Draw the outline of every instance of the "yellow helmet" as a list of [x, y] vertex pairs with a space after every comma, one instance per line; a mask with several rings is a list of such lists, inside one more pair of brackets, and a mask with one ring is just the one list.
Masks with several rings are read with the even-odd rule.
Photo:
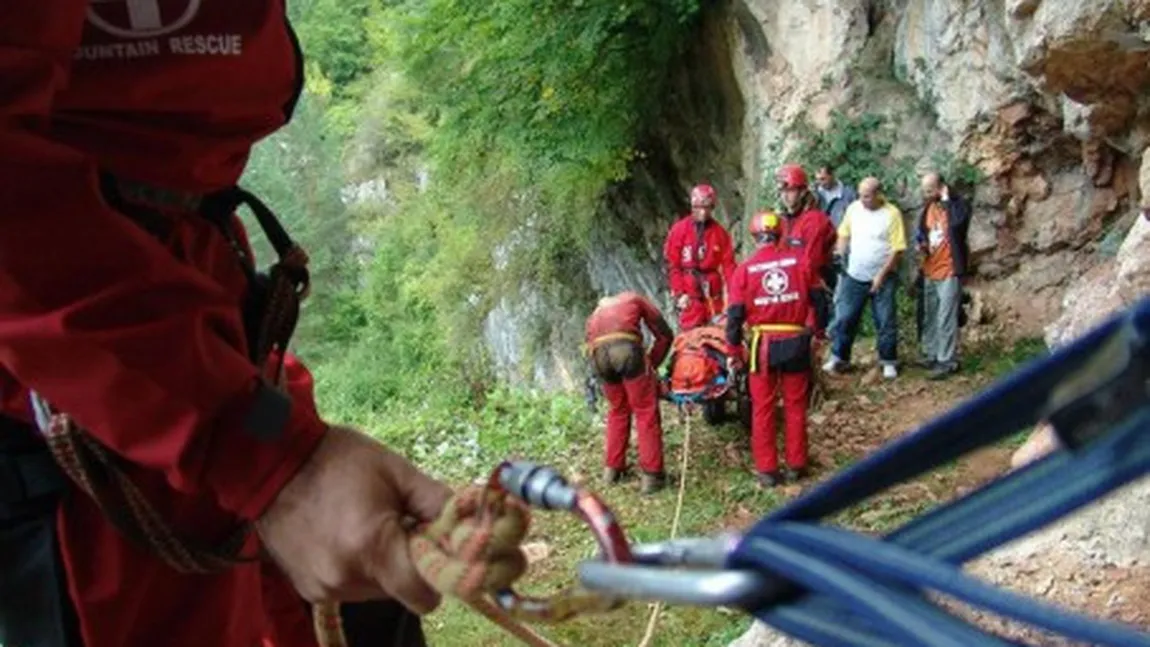
[[772, 237], [776, 240], [779, 235], [781, 224], [781, 220], [777, 213], [770, 211], [758, 211], [752, 218], [749, 224], [749, 229], [750, 233], [754, 239], [760, 240], [766, 237]]

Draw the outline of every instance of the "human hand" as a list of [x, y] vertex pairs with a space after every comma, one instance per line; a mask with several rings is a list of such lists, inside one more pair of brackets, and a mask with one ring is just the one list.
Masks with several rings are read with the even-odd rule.
[[872, 282], [870, 290], [870, 294], [875, 294], [880, 290], [882, 286], [885, 278], [880, 275], [875, 277]]
[[743, 367], [744, 363], [741, 357], [733, 355], [727, 358], [726, 366], [729, 374], [738, 373]]
[[268, 553], [288, 577], [302, 597], [312, 603], [326, 601], [351, 602], [392, 597], [416, 614], [430, 613], [440, 603], [440, 595], [418, 574], [408, 550], [407, 524], [412, 517], [418, 522], [429, 522], [438, 516], [451, 493], [447, 486], [421, 472], [414, 465], [361, 432], [343, 427], [331, 427], [313, 454], [255, 524]]

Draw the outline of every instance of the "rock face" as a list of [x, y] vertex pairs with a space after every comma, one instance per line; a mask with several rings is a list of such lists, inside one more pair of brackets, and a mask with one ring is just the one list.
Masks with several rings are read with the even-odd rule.
[[[1136, 216], [1114, 258], [1099, 264], [1073, 282], [1062, 299], [1062, 314], [1045, 329], [1045, 340], [1050, 347], [1059, 346], [1077, 337], [1115, 312], [1150, 294], [1150, 218]], [[1150, 207], [1150, 148], [1143, 154], [1140, 175], [1142, 202]]]
[[[584, 364], [578, 353], [585, 320], [595, 302], [594, 296], [636, 289], [654, 300], [674, 326], [662, 259], [662, 247], [669, 224], [689, 211], [688, 193], [695, 183], [714, 184], [720, 200], [715, 214], [739, 239], [745, 210], [752, 200], [745, 190], [743, 133], [745, 116], [749, 111], [738, 85], [726, 29], [733, 18], [724, 12], [705, 16], [698, 39], [689, 45], [670, 80], [661, 116], [643, 133], [637, 147], [644, 162], [634, 166], [630, 179], [607, 189], [582, 274], [569, 280], [590, 297], [577, 300], [523, 289], [517, 299], [500, 303], [485, 320], [485, 342], [499, 374], [511, 382], [549, 389], [565, 389], [582, 380]], [[538, 339], [541, 330], [546, 332], [547, 339]]]
[[1116, 229], [1126, 230], [1137, 199], [1137, 161], [1150, 133], [1150, 26], [1146, 1], [1092, 0], [1076, 3], [1027, 0], [958, 2], [954, 0], [853, 0], [791, 1], [743, 0], [730, 3], [727, 35], [735, 42], [733, 65], [747, 106], [744, 177], [758, 177], [774, 160], [766, 159], [766, 145], [793, 120], [803, 115], [819, 126], [833, 108], [853, 113], [901, 114], [903, 151], [919, 154], [922, 167], [941, 149], [977, 165], [987, 178], [975, 194], [976, 217], [970, 234], [979, 276], [995, 282], [996, 309], [1016, 312], [1019, 325], [1036, 334], [1060, 312], [1063, 293], [1071, 279], [1101, 261], [1098, 244]]

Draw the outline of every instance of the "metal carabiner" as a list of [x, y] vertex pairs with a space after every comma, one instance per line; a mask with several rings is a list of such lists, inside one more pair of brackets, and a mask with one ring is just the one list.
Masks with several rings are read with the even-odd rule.
[[692, 606], [756, 609], [794, 590], [792, 586], [780, 579], [752, 570], [733, 570], [724, 568], [727, 559], [742, 538], [735, 534], [722, 534], [714, 537], [683, 538], [631, 547], [633, 562], [620, 564], [600, 561], [583, 561], [577, 567], [580, 582], [585, 588], [607, 595], [633, 600], [658, 601]]
[[[507, 461], [496, 468], [489, 478], [488, 487], [517, 496], [532, 506], [550, 510], [560, 510], [575, 513], [590, 529], [598, 544], [602, 556], [610, 563], [619, 564], [632, 561], [630, 546], [614, 514], [600, 498], [588, 490], [571, 485], [553, 469], [522, 461]], [[542, 598], [522, 596], [511, 588], [498, 591], [493, 596], [497, 605], [515, 618], [555, 624], [579, 614], [609, 611], [620, 607], [625, 600], [594, 591], [573, 587], [553, 596]]]

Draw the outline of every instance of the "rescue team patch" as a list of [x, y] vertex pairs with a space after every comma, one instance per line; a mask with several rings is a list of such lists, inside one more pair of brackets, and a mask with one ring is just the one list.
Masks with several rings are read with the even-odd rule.
[[[83, 43], [77, 50], [74, 57], [79, 60], [130, 59], [167, 55], [186, 56], [240, 56], [243, 51], [243, 36], [237, 33], [216, 33], [202, 25], [204, 8], [212, 0], [90, 0], [87, 16], [88, 26]], [[218, 6], [224, 3], [214, 2]]]
[[761, 273], [760, 281], [761, 294], [752, 300], [757, 306], [774, 305], [793, 302], [800, 300], [800, 295], [797, 291], [791, 290], [791, 281], [786, 269], [797, 265], [797, 259], [787, 258], [769, 262], [754, 264], [748, 268], [748, 274], [754, 274]]
[[776, 268], [772, 268], [764, 272], [761, 283], [763, 290], [768, 294], [774, 296], [779, 295], [787, 291], [789, 284], [789, 280], [786, 272]]

